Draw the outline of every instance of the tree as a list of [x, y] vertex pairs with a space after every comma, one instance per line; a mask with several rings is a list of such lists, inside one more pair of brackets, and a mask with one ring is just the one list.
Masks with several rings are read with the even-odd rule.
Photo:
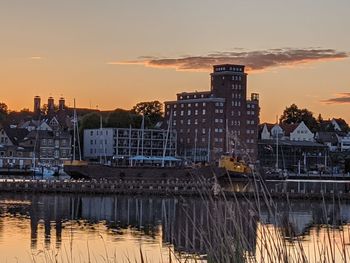
[[288, 124], [292, 124], [299, 123], [303, 121], [308, 127], [313, 132], [317, 131], [318, 127], [318, 123], [316, 119], [314, 117], [312, 112], [307, 109], [299, 109], [297, 105], [296, 104], [292, 104], [291, 106], [286, 108], [280, 118], [280, 122], [283, 123]]
[[152, 101], [150, 102], [142, 102], [138, 103], [132, 108], [132, 112], [133, 112], [139, 115], [144, 115], [145, 117], [145, 121], [147, 121], [149, 126], [155, 126], [158, 122], [162, 120], [163, 113], [162, 104], [161, 102], [157, 101]]
[[96, 129], [100, 127], [100, 114], [93, 112], [94, 113], [90, 113], [83, 116], [80, 122], [80, 130], [82, 131], [85, 129]]
[[116, 109], [116, 110], [110, 113], [107, 119], [107, 124], [106, 122], [107, 127], [122, 128], [129, 128], [133, 123], [133, 119], [131, 115], [130, 111], [129, 111], [122, 109]]
[[8, 114], [8, 106], [4, 103], [0, 102], [0, 121], [4, 121], [6, 118]]

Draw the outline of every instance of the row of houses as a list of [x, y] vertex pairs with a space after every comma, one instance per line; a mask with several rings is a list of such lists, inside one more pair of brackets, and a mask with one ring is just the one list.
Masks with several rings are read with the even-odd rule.
[[331, 172], [339, 172], [339, 167], [332, 163], [331, 155], [338, 153], [350, 153], [350, 132], [342, 130], [335, 119], [329, 121], [333, 126], [332, 131], [321, 131], [314, 133], [310, 130], [304, 122], [293, 124], [274, 124], [264, 123], [259, 126], [258, 155], [259, 164], [263, 167], [276, 167], [293, 171], [300, 171], [300, 169], [305, 171], [314, 170], [327, 170], [336, 169]]
[[[51, 111], [53, 100], [49, 97], [49, 102], [50, 110], [44, 116], [41, 112], [37, 111], [38, 114], [27, 120], [19, 120], [18, 123], [4, 123], [0, 124], [0, 168], [12, 168], [29, 169], [35, 165], [54, 166], [62, 165], [64, 161], [72, 159], [71, 152], [72, 145], [71, 130], [72, 124], [71, 119], [65, 111], [64, 101], [61, 97], [60, 104], [60, 108], [55, 111]], [[40, 108], [40, 103], [37, 96], [34, 100], [34, 109]]]

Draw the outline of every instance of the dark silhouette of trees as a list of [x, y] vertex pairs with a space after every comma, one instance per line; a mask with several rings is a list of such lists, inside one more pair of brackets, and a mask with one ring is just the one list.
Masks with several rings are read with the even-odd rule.
[[[286, 108], [280, 118], [280, 122], [283, 123], [288, 124], [292, 124], [299, 123], [303, 121], [308, 127], [313, 132], [317, 131], [319, 126], [318, 122], [315, 117], [314, 117], [312, 112], [305, 108], [306, 109], [299, 109], [297, 105], [296, 104], [292, 104], [292, 105]], [[322, 118], [320, 115], [318, 116]]]
[[163, 110], [162, 103], [158, 101], [152, 101], [150, 102], [142, 102], [138, 103], [132, 108], [132, 112], [133, 112], [138, 115], [143, 115], [145, 118], [145, 125], [147, 126], [154, 127], [157, 123], [163, 119]]
[[0, 122], [4, 121], [6, 118], [8, 114], [8, 106], [4, 103], [0, 102]]

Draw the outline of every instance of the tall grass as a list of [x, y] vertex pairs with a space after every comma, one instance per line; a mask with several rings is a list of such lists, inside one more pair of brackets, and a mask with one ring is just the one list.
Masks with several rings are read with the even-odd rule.
[[[285, 212], [280, 210], [275, 201], [271, 196], [263, 180], [258, 173], [254, 172], [250, 182], [253, 186], [253, 195], [234, 195], [229, 198], [225, 195], [225, 191], [220, 191], [216, 197], [209, 191], [199, 193], [208, 213], [205, 224], [198, 224], [191, 215], [191, 211], [187, 210], [187, 215], [196, 231], [198, 238], [204, 242], [208, 262], [220, 262], [224, 263], [235, 262], [284, 262], [288, 263], [311, 262], [350, 262], [349, 239], [350, 235], [349, 227], [340, 226], [344, 222], [337, 222], [330, 220], [324, 197], [319, 200], [322, 204], [323, 216], [319, 220], [324, 223], [319, 227], [319, 231], [309, 236], [310, 240], [306, 240], [294, 230], [296, 222], [292, 222], [286, 217]], [[289, 211], [293, 212], [287, 194], [283, 199]], [[333, 207], [340, 206], [342, 201], [334, 194]], [[273, 224], [264, 224], [262, 209]], [[234, 183], [230, 181], [228, 185], [232, 189]]]

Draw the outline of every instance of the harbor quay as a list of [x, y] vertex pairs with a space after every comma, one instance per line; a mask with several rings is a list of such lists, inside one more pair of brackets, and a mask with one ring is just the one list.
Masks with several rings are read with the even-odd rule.
[[236, 180], [229, 183], [219, 185], [213, 179], [180, 181], [176, 180], [129, 180], [111, 181], [103, 180], [99, 181], [95, 180], [90, 181], [80, 180], [56, 180], [34, 179], [0, 179], [0, 192], [46, 193], [58, 194], [62, 193], [77, 194], [118, 195], [173, 196], [210, 198], [254, 198], [259, 197], [264, 198], [281, 199], [286, 200], [286, 198], [299, 199], [325, 199], [332, 200], [337, 199], [350, 200], [350, 180], [344, 180], [269, 180], [265, 181], [253, 180]]

